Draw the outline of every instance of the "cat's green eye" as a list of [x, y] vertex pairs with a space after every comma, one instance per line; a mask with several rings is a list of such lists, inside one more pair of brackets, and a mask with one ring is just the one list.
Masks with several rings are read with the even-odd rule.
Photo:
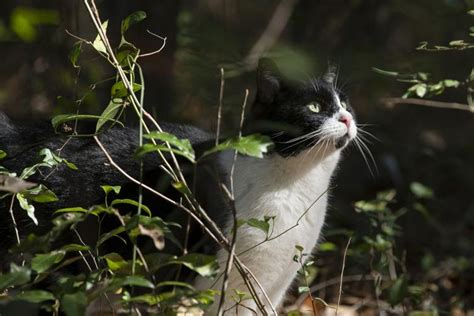
[[311, 103], [307, 105], [310, 111], [314, 112], [315, 113], [319, 113], [321, 111], [321, 107], [319, 103]]
[[347, 109], [347, 105], [346, 102], [342, 101], [340, 103], [342, 107], [342, 108]]

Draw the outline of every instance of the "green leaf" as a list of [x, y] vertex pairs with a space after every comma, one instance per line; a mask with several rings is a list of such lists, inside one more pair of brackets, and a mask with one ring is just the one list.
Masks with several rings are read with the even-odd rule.
[[126, 229], [124, 226], [120, 226], [100, 236], [99, 240], [97, 242], [97, 247], [98, 247], [102, 244], [109, 239], [122, 233], [126, 231]]
[[117, 199], [112, 201], [111, 206], [114, 206], [122, 204], [126, 204], [134, 206], [138, 208], [139, 206], [140, 208], [140, 209], [145, 211], [149, 216], [152, 216], [151, 210], [145, 205], [139, 203], [133, 200], [129, 199]]
[[383, 70], [375, 67], [372, 67], [372, 70], [377, 73], [387, 76], [394, 77], [398, 77], [400, 73], [396, 72]]
[[218, 272], [218, 265], [215, 256], [204, 255], [202, 254], [193, 253], [180, 257], [173, 262], [175, 263], [182, 264], [188, 268], [196, 272], [200, 275], [204, 277], [211, 277], [215, 276]]
[[19, 201], [20, 207], [26, 211], [28, 216], [36, 224], [34, 225], [38, 225], [38, 221], [36, 217], [35, 216], [35, 209], [33, 205], [31, 205], [22, 193], [18, 193], [15, 195], [17, 200]]
[[121, 186], [115, 186], [105, 185], [100, 186], [107, 196], [111, 191], [115, 192], [115, 194], [119, 194], [121, 190]]
[[0, 160], [5, 158], [7, 155], [7, 153], [5, 151], [1, 150], [0, 151]]
[[307, 286], [299, 286], [298, 289], [298, 293], [300, 294], [304, 293], [308, 293], [310, 290], [311, 289]]
[[269, 147], [273, 144], [268, 136], [264, 136], [259, 134], [255, 134], [251, 135], [238, 138], [229, 139], [209, 150], [202, 155], [205, 156], [215, 152], [218, 152], [228, 150], [235, 150], [242, 155], [246, 155], [259, 158], [263, 158], [263, 154], [267, 152]]
[[145, 287], [153, 289], [154, 288], [154, 284], [145, 278], [141, 276], [136, 275], [134, 276], [128, 276], [123, 279], [122, 283], [123, 285], [136, 286]]
[[90, 249], [90, 247], [88, 246], [77, 244], [69, 244], [67, 245], [63, 245], [65, 246], [61, 247], [61, 251], [70, 252], [86, 251]]
[[[106, 55], [107, 57], [108, 55], [108, 53], [105, 45], [100, 36], [98, 33], [92, 45], [97, 51]], [[108, 20], [107, 20], [102, 23], [101, 27], [104, 33], [105, 34], [106, 34], [108, 25]]]
[[331, 242], [324, 242], [320, 244], [319, 243], [318, 251], [323, 251], [321, 252], [329, 251], [333, 251], [337, 249], [337, 245]]
[[[129, 91], [125, 85], [122, 81], [119, 81], [114, 84], [111, 89], [111, 95], [113, 99], [121, 98], [120, 99], [127, 97], [129, 95], [130, 95]], [[133, 82], [132, 86], [133, 92], [137, 92], [137, 91], [141, 90], [141, 85]]]
[[44, 301], [51, 300], [55, 300], [55, 296], [51, 293], [47, 291], [41, 290], [32, 290], [28, 291], [24, 291], [18, 294], [14, 297], [17, 300], [22, 300], [27, 301], [33, 303], [40, 303]]
[[[149, 139], [156, 139], [169, 143], [172, 148], [171, 152], [181, 155], [185, 157], [193, 163], [195, 158], [195, 153], [189, 140], [187, 139], [180, 139], [174, 135], [169, 133], [155, 131], [144, 135], [144, 138]], [[159, 149], [165, 151], [171, 151], [164, 145], [156, 145], [155, 147], [147, 152]], [[152, 144], [144, 144], [146, 145], [150, 145]], [[141, 155], [137, 153], [137, 155]]]
[[123, 36], [125, 32], [133, 25], [145, 19], [146, 17], [146, 13], [143, 11], [136, 11], [131, 14], [126, 18], [122, 21], [121, 28], [121, 33]]
[[410, 185], [410, 189], [411, 191], [416, 197], [421, 198], [426, 198], [424, 199], [432, 198], [434, 195], [432, 190], [428, 187], [418, 182], [412, 182]]
[[389, 303], [393, 306], [397, 305], [402, 302], [402, 301], [407, 295], [408, 291], [408, 281], [406, 277], [407, 276], [402, 275], [396, 280], [392, 286], [389, 291], [389, 300], [388, 298]]
[[115, 253], [109, 253], [104, 256], [104, 257], [106, 261], [107, 265], [110, 270], [115, 271], [119, 270], [123, 268], [127, 265], [127, 263], [119, 254]]
[[45, 186], [41, 184], [33, 188], [25, 191], [21, 194], [28, 200], [40, 203], [46, 203], [51, 202], [58, 201], [58, 198], [54, 192], [50, 190]]
[[416, 95], [421, 98], [423, 98], [425, 95], [427, 91], [427, 86], [424, 84], [417, 84], [416, 87], [415, 92], [416, 90]]
[[[51, 121], [53, 128], [54, 128], [56, 132], [58, 128], [59, 127], [68, 122], [78, 120], [98, 120], [102, 118], [102, 117], [97, 115], [69, 114], [64, 114], [62, 115], [58, 115], [54, 117]], [[113, 119], [106, 119], [107, 121], [111, 121], [120, 125], [123, 126], [123, 125], [120, 121]]]
[[445, 87], [452, 87], [457, 88], [460, 84], [460, 82], [456, 80], [450, 79], [447, 79], [443, 80], [443, 83]]
[[299, 252], [303, 252], [304, 248], [303, 246], [299, 245], [295, 245], [295, 247]]
[[60, 307], [64, 313], [68, 316], [81, 316], [85, 315], [86, 308], [88, 304], [87, 298], [85, 292], [77, 292], [72, 294], [65, 294], [61, 299], [61, 303]]
[[71, 207], [69, 208], [64, 208], [56, 210], [53, 214], [62, 213], [72, 213], [76, 212], [83, 213], [88, 213], [88, 210], [81, 207]]
[[82, 42], [78, 42], [76, 43], [75, 43], [69, 55], [69, 59], [74, 68], [80, 68], [80, 67], [77, 63], [79, 57], [82, 51]]
[[45, 254], [37, 254], [32, 260], [31, 265], [32, 269], [40, 273], [47, 271], [49, 268], [55, 264], [60, 262], [64, 257], [66, 252], [62, 250], [57, 250], [59, 251], [53, 251], [49, 253]]
[[119, 112], [124, 106], [123, 100], [120, 98], [113, 98], [109, 103], [105, 110], [102, 113], [96, 125], [96, 134], [100, 130], [105, 123], [111, 120], [114, 120]]
[[31, 272], [27, 267], [17, 266], [13, 263], [11, 264], [10, 273], [0, 274], [0, 290], [6, 289], [6, 288], [10, 287], [24, 284], [30, 281], [30, 278]]
[[249, 226], [259, 229], [264, 232], [267, 237], [270, 227], [268, 221], [263, 220], [259, 220], [255, 218], [252, 218], [246, 221]]

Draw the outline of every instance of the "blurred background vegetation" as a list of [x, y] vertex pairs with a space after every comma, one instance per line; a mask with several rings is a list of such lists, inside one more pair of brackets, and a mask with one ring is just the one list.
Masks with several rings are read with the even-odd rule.
[[[147, 83], [145, 105], [161, 120], [185, 122], [209, 129], [215, 128], [221, 67], [225, 68], [226, 78], [224, 102], [224, 130], [234, 134], [245, 89], [255, 92], [255, 54], [263, 53], [317, 76], [323, 72], [330, 60], [339, 64], [339, 85], [349, 93], [360, 124], [372, 124], [365, 128], [379, 138], [370, 145], [378, 168], [373, 177], [361, 156], [354, 148], [347, 151], [337, 176], [322, 249], [317, 253], [314, 268], [314, 284], [329, 284], [314, 294], [333, 303], [339, 287], [329, 281], [340, 274], [340, 263], [348, 235], [354, 235], [349, 249], [345, 274], [362, 277], [344, 283], [344, 304], [353, 306], [356, 301], [372, 298], [391, 290], [374, 286], [373, 280], [387, 263], [377, 259], [373, 249], [383, 249], [383, 242], [392, 243], [399, 275], [404, 274], [400, 301], [419, 303], [444, 313], [462, 313], [474, 309], [474, 161], [474, 115], [467, 111], [407, 105], [386, 106], [380, 98], [401, 96], [409, 86], [374, 72], [372, 67], [410, 73], [429, 72], [434, 81], [446, 78], [464, 80], [471, 73], [474, 57], [473, 50], [427, 52], [414, 49], [424, 40], [439, 45], [462, 39], [469, 41], [469, 27], [473, 25], [474, 17], [465, 13], [474, 7], [473, 0], [420, 0], [412, 1], [340, 0], [322, 1], [272, 0], [248, 1], [227, 0], [165, 1], [144, 0], [140, 1], [112, 0], [99, 2], [102, 18], [109, 19], [109, 36], [117, 44], [120, 38], [120, 21], [133, 11], [142, 10], [147, 13], [147, 19], [129, 31], [129, 39], [144, 52], [154, 51], [163, 44], [161, 39], [148, 34], [146, 30], [167, 38], [164, 50], [141, 61]], [[74, 112], [78, 109], [83, 113], [101, 113], [109, 101], [109, 90], [114, 81], [114, 69], [106, 64], [91, 49], [80, 56], [81, 69], [72, 67], [68, 56], [75, 41], [66, 31], [92, 41], [96, 34], [81, 1], [18, 0], [0, 2], [0, 109], [15, 118], [29, 120], [47, 119], [56, 114]], [[387, 224], [389, 212], [372, 218], [359, 208], [356, 213], [354, 203], [360, 200], [373, 200], [378, 192], [395, 188], [396, 195], [391, 202], [391, 211], [404, 213], [394, 222]], [[450, 89], [435, 99], [466, 104], [466, 89]], [[370, 311], [371, 304], [359, 305]], [[262, 37], [269, 25], [270, 34]]]

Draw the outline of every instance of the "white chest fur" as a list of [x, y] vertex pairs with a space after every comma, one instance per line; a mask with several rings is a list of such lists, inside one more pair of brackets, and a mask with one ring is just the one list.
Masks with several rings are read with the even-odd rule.
[[[284, 158], [276, 155], [262, 159], [243, 157], [237, 158], [234, 180], [234, 186], [238, 219], [246, 220], [253, 218], [263, 220], [265, 216], [274, 217], [268, 236], [260, 229], [246, 225], [239, 227], [236, 245], [236, 252], [244, 263], [254, 274], [262, 285], [274, 305], [279, 305], [300, 267], [292, 258], [296, 254], [295, 245], [303, 246], [305, 252], [311, 252], [317, 242], [324, 220], [327, 204], [327, 192], [332, 174], [339, 159], [340, 152], [336, 151], [324, 157], [311, 157], [305, 151], [294, 157]], [[234, 269], [229, 278], [229, 292], [233, 293], [233, 289], [248, 292], [240, 276]], [[223, 268], [228, 254], [222, 250], [218, 252], [218, 261]], [[238, 315], [246, 315], [250, 310], [238, 308]], [[201, 280], [198, 284], [201, 289], [210, 283]], [[228, 235], [233, 226], [229, 221], [226, 230]], [[243, 304], [254, 309], [254, 304], [250, 301]], [[226, 306], [233, 306], [232, 299], [227, 299]], [[219, 281], [214, 287], [220, 289]]]

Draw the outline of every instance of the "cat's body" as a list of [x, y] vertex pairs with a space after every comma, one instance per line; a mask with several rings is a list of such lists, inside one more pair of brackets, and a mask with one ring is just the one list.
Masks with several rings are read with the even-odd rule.
[[[271, 218], [268, 237], [263, 230], [247, 225], [241, 226], [237, 232], [236, 253], [262, 285], [272, 304], [276, 307], [280, 305], [300, 266], [292, 260], [296, 253], [295, 246], [302, 246], [307, 253], [312, 251], [319, 237], [326, 213], [328, 193], [333, 173], [338, 163], [343, 148], [356, 136], [357, 130], [352, 111], [344, 94], [333, 86], [334, 74], [328, 73], [321, 79], [298, 82], [289, 81], [284, 78], [272, 61], [264, 60], [259, 65], [257, 94], [244, 133], [257, 132], [269, 136], [274, 142], [274, 149], [262, 159], [240, 156], [236, 160], [233, 184], [238, 219], [242, 220]], [[216, 179], [230, 187], [230, 167], [232, 163], [233, 153], [224, 153], [211, 162], [213, 166], [202, 173], [198, 170], [197, 185], [198, 191], [212, 187], [201, 195], [210, 213], [230, 238], [234, 227], [232, 213], [225, 206], [225, 196], [219, 188], [219, 183], [209, 185], [212, 179]], [[91, 140], [72, 141], [72, 149], [67, 151], [69, 144], [64, 148], [65, 158], [90, 171], [82, 176], [91, 177], [86, 180], [87, 185], [114, 184], [114, 180], [126, 181], [108, 163], [104, 155]], [[137, 165], [131, 158], [136, 146], [136, 130], [115, 141], [112, 134], [103, 135], [101, 139], [119, 165], [126, 165], [125, 170], [136, 177]], [[253, 300], [246, 300], [239, 306], [234, 306], [235, 302], [231, 297], [235, 290], [249, 292], [235, 267], [229, 275], [228, 295], [224, 307], [228, 314], [253, 315], [257, 309]], [[164, 128], [182, 138], [194, 137], [193, 145], [209, 142], [210, 134], [194, 129], [177, 129], [170, 126]], [[197, 288], [208, 288], [221, 289], [222, 276], [217, 282], [206, 279], [196, 279]], [[228, 253], [221, 248], [216, 254], [223, 272]], [[161, 162], [154, 156], [155, 161], [146, 160], [146, 170], [157, 170]], [[4, 123], [0, 137], [11, 137], [13, 128]], [[68, 193], [80, 199], [80, 193], [68, 191], [63, 186], [60, 198], [68, 199]], [[86, 153], [79, 164], [74, 157], [75, 151]], [[270, 305], [258, 289], [259, 296], [269, 313]], [[217, 310], [217, 302], [208, 313], [212, 316]], [[5, 141], [1, 138], [0, 149], [8, 151], [4, 146]], [[60, 186], [70, 185], [65, 181], [57, 180]], [[56, 140], [52, 149], [58, 149], [60, 142]], [[8, 218], [2, 215], [4, 223], [8, 223]], [[98, 183], [107, 179], [109, 183]], [[53, 177], [62, 177], [56, 173]], [[11, 148], [16, 148], [10, 141]]]
[[[273, 305], [278, 308], [301, 266], [292, 259], [298, 253], [296, 246], [302, 247], [305, 253], [311, 253], [317, 242], [324, 222], [331, 179], [340, 158], [342, 148], [356, 136], [357, 130], [352, 112], [346, 96], [332, 86], [333, 74], [329, 73], [321, 80], [311, 80], [305, 83], [287, 82], [271, 61], [262, 61], [260, 65], [258, 79], [258, 90], [251, 116], [250, 129], [260, 126], [257, 130], [270, 136], [275, 143], [275, 151], [262, 159], [239, 156], [236, 162], [234, 182], [237, 216], [239, 220], [272, 218], [269, 233], [251, 226], [243, 225], [238, 229], [235, 252], [256, 277]], [[234, 289], [244, 292], [249, 292], [237, 270], [233, 269], [229, 278], [230, 294], [224, 307], [228, 314], [251, 315], [257, 311], [256, 304], [250, 299], [236, 306]], [[225, 266], [228, 255], [226, 251], [220, 250], [217, 255], [221, 267]], [[214, 282], [201, 278], [198, 282], [198, 288], [209, 288]], [[261, 291], [257, 290], [267, 312], [271, 313], [270, 305]], [[226, 221], [225, 230], [228, 236], [232, 235], [233, 223], [230, 219]], [[212, 286], [218, 290], [222, 287], [222, 278]], [[211, 310], [211, 314], [216, 312], [217, 304]]]

